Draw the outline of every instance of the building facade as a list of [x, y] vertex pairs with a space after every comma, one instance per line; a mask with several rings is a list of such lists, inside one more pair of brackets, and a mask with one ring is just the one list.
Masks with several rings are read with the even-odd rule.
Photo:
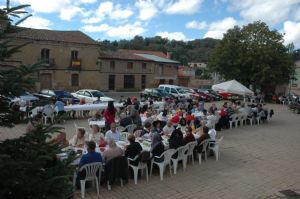
[[152, 51], [131, 51], [122, 50], [114, 52], [100, 52], [98, 43], [80, 31], [59, 31], [31, 29], [25, 29], [25, 30], [11, 35], [10, 37], [14, 39], [18, 45], [27, 42], [31, 43], [21, 48], [22, 51], [13, 55], [8, 62], [26, 65], [31, 65], [40, 61], [45, 64], [45, 68], [37, 74], [38, 81], [36, 85], [36, 91], [46, 88], [49, 89], [58, 89], [70, 91], [75, 91], [82, 88], [89, 89], [97, 89], [105, 91], [110, 90], [139, 90], [145, 87], [153, 87], [161, 83], [172, 83], [176, 84], [177, 70], [178, 62], [168, 59], [164, 53]]

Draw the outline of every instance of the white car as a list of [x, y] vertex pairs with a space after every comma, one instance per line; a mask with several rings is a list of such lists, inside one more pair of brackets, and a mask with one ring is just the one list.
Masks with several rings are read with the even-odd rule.
[[114, 99], [106, 96], [100, 91], [99, 90], [83, 89], [85, 90], [80, 90], [76, 92], [72, 93], [71, 94], [75, 97], [79, 99], [85, 98], [86, 103], [92, 103], [98, 99], [99, 96], [101, 101], [102, 102], [115, 101]]

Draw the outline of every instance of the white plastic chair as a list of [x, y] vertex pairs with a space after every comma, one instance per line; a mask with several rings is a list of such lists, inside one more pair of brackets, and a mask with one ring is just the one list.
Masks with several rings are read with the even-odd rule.
[[216, 160], [217, 162], [220, 158], [220, 145], [224, 137], [223, 135], [221, 138], [215, 141], [209, 140], [208, 143], [208, 147], [209, 151], [212, 150], [216, 158]]
[[237, 125], [237, 116], [238, 115], [234, 114], [230, 116], [231, 120], [229, 120], [230, 125], [230, 129], [232, 129], [232, 126], [234, 122], [234, 124], [236, 129]]
[[[163, 174], [166, 166], [169, 165], [170, 175], [172, 176], [171, 160], [171, 156], [174, 154], [175, 150], [176, 149], [169, 149], [167, 150], [159, 156], [155, 156], [152, 160], [151, 163], [150, 176], [152, 176], [153, 163], [154, 164], [155, 164], [159, 167], [160, 173], [160, 178], [162, 182], [163, 178]], [[165, 159], [161, 162], [157, 162], [153, 159], [158, 158], [160, 159], [163, 158]]]
[[242, 125], [243, 127], [243, 117], [242, 113], [238, 113], [240, 114], [237, 114], [237, 126], [238, 124], [239, 122], [241, 127]]
[[174, 154], [178, 153], [177, 158], [172, 158], [171, 156], [171, 160], [173, 164], [174, 168], [173, 167], [174, 171], [174, 174], [178, 173], [177, 172], [177, 168], [179, 160], [180, 161], [182, 161], [183, 166], [183, 170], [185, 170], [186, 169], [187, 157], [188, 152], [189, 148], [187, 145], [183, 145], [185, 146], [178, 147], [174, 152]]
[[210, 140], [211, 139], [207, 139], [203, 141], [198, 145], [198, 147], [202, 146], [202, 150], [201, 152], [197, 151], [198, 155], [199, 162], [199, 166], [202, 162], [202, 154], [204, 154], [204, 157], [206, 161], [207, 159], [207, 146]]
[[[79, 173], [80, 172], [84, 170], [85, 170], [85, 178], [86, 179], [80, 180], [81, 190], [81, 197], [84, 198], [85, 198], [85, 182], [88, 181], [95, 181], [97, 191], [97, 195], [99, 199], [99, 184], [101, 177], [102, 167], [102, 163], [100, 162], [95, 162], [97, 163], [92, 163], [84, 165], [79, 169]], [[73, 180], [73, 183], [75, 187], [75, 185], [76, 175], [74, 175], [75, 180]], [[99, 171], [98, 173], [98, 177], [97, 175], [97, 171]]]
[[143, 170], [147, 171], [146, 172], [146, 179], [148, 183], [148, 168], [147, 163], [144, 163], [139, 161], [138, 165], [137, 166], [129, 163], [132, 161], [136, 161], [139, 157], [139, 155], [136, 155], [134, 159], [128, 158], [128, 162], [129, 168], [130, 166], [133, 170], [134, 176], [134, 183], [137, 184], [138, 174], [138, 170], [141, 170], [142, 173], [140, 174], [143, 174]]
[[125, 129], [127, 129], [122, 126], [118, 126], [117, 128], [116, 126], [116, 131], [121, 133], [121, 131], [122, 133]]
[[253, 125], [254, 121], [254, 117], [253, 116], [249, 117], [247, 115], [246, 121], [249, 120], [251, 127]]
[[42, 113], [43, 115], [44, 124], [46, 125], [47, 123], [48, 118], [50, 118], [52, 123], [54, 123], [55, 111], [52, 107], [48, 106], [44, 108]]
[[192, 163], [194, 166], [194, 148], [196, 147], [197, 143], [197, 141], [192, 141], [194, 142], [190, 142], [186, 145], [188, 146], [188, 151], [187, 155], [188, 159], [190, 156], [192, 159]]
[[120, 133], [121, 137], [121, 140], [126, 142], [128, 137], [131, 133], [127, 132], [122, 132]]
[[135, 128], [138, 126], [135, 124], [131, 124], [129, 125], [128, 125], [125, 127], [129, 133], [133, 133]]
[[255, 117], [256, 124], [259, 125], [261, 121], [261, 115], [260, 117], [259, 113], [257, 117]]

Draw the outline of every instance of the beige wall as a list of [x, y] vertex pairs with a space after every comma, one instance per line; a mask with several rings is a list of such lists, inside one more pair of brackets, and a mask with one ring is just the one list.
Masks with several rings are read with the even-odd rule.
[[[84, 45], [65, 43], [34, 41], [32, 43], [22, 48], [22, 53], [16, 53], [12, 58], [12, 60], [18, 60], [22, 62], [22, 64], [26, 64], [30, 65], [37, 62], [41, 56], [41, 49], [46, 48], [50, 49], [50, 59], [55, 59], [55, 65], [45, 70], [41, 71], [39, 77], [43, 74], [51, 74], [52, 89], [62, 89], [70, 91], [75, 91], [81, 88], [91, 89], [108, 90], [109, 74], [115, 75], [115, 90], [124, 90], [124, 74], [128, 74], [135, 75], [135, 90], [141, 90], [141, 76], [146, 74], [146, 87], [153, 87], [158, 81], [156, 78], [161, 76], [166, 77], [177, 77], [177, 66], [168, 64], [164, 64], [163, 74], [159, 75], [159, 63], [152, 62], [148, 62], [145, 70], [142, 66], [143, 61], [133, 61], [133, 68], [128, 70], [127, 66], [128, 60], [115, 60], [115, 67], [113, 71], [110, 66], [110, 60], [102, 59], [98, 60], [98, 55], [99, 55], [97, 46], [93, 45]], [[81, 70], [70, 70], [71, 52], [72, 50], [76, 50], [79, 52], [78, 59], [81, 59]], [[73, 72], [79, 75], [79, 86], [75, 87], [71, 86], [71, 76]], [[37, 81], [36, 88], [38, 92], [41, 88], [41, 84]], [[19, 40], [18, 43], [24, 42], [23, 40]], [[177, 84], [176, 79], [173, 84]], [[99, 61], [101, 62], [101, 68], [100, 66]]]

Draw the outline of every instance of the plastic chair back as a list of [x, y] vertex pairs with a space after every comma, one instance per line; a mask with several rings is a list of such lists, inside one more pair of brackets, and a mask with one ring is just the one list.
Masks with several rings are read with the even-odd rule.
[[97, 171], [99, 171], [99, 175], [101, 174], [102, 168], [102, 163], [100, 162], [97, 162], [93, 163], [87, 164], [81, 167], [79, 171], [81, 171], [85, 170], [85, 180], [93, 180], [97, 174]]

